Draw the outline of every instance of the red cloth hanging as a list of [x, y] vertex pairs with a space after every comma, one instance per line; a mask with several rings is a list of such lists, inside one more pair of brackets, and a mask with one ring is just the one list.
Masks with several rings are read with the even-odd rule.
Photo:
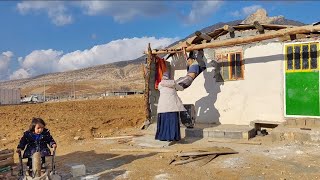
[[155, 89], [158, 89], [158, 86], [162, 79], [163, 73], [166, 72], [167, 68], [166, 65], [166, 61], [164, 59], [157, 56], [156, 57], [156, 67], [155, 82]]

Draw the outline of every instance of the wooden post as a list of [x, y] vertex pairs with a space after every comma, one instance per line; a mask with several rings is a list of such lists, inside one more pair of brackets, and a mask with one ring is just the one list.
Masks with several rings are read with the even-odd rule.
[[150, 42], [148, 45], [148, 49], [147, 64], [145, 76], [145, 90], [144, 94], [145, 108], [145, 112], [146, 118], [145, 123], [142, 128], [142, 129], [146, 129], [151, 123], [151, 113], [149, 99], [150, 89], [149, 85], [150, 77], [151, 66], [152, 58], [152, 52]]
[[258, 28], [258, 30], [260, 34], [264, 34], [264, 28], [258, 21], [254, 21], [253, 25], [254, 25], [257, 30]]

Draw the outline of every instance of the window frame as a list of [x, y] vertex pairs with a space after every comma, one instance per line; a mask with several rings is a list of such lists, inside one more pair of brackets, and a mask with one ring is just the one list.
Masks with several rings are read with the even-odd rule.
[[[229, 51], [231, 52], [220, 53], [217, 55], [221, 56], [222, 59], [223, 60], [217, 63], [220, 64], [220, 74], [222, 79], [216, 80], [219, 82], [227, 81], [231, 81], [244, 80], [245, 61], [243, 58], [243, 52], [241, 51]], [[237, 71], [237, 63], [236, 58], [237, 60], [237, 55], [239, 55], [240, 63], [240, 72], [241, 76], [240, 77], [236, 77]], [[235, 58], [235, 64], [236, 65], [232, 66], [232, 56], [236, 57]], [[232, 73], [233, 68], [235, 68], [235, 76], [232, 76], [233, 71]], [[225, 73], [229, 73], [227, 75], [228, 78], [227, 79], [223, 78], [225, 77]], [[224, 57], [227, 56], [227, 57], [225, 60]]]
[[[285, 44], [284, 48], [285, 48], [284, 52], [285, 52], [284, 56], [285, 60], [285, 71], [286, 73], [299, 72], [309, 72], [318, 71], [320, 66], [319, 67], [320, 58], [319, 45], [320, 47], [319, 42], [315, 41], [316, 42], [302, 42], [289, 44]], [[317, 61], [317, 67], [315, 68], [311, 68], [311, 59], [312, 61], [311, 52], [311, 45], [316, 45], [316, 50], [317, 54], [316, 59], [317, 57], [316, 63]], [[308, 68], [306, 69], [303, 68], [303, 46], [306, 46], [304, 45], [308, 45]], [[296, 47], [299, 46], [300, 48], [300, 69], [296, 69], [295, 64], [295, 47]], [[292, 69], [288, 69], [288, 47], [292, 47]]]

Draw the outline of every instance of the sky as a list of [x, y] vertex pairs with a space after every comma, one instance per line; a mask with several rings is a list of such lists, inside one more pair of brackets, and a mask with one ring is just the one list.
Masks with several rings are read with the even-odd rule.
[[72, 70], [103, 64], [126, 60], [131, 60], [140, 57], [150, 42], [152, 48], [163, 48], [172, 43], [187, 36], [196, 31], [219, 22], [224, 22], [243, 19], [260, 8], [266, 9], [269, 16], [277, 16], [282, 15], [289, 19], [296, 20], [308, 24], [320, 21], [319, 7], [320, 2], [314, 1], [237, 1], [233, 0], [223, 1], [135, 1], [42, 1], [0, 1], [0, 81], [4, 81], [32, 77], [42, 74]]

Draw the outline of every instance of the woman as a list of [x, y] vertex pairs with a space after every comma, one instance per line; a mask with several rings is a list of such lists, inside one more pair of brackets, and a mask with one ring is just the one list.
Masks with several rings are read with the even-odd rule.
[[174, 80], [170, 80], [169, 73], [166, 71], [163, 75], [161, 82], [159, 84], [158, 88], [160, 92], [160, 95], [158, 103], [157, 111], [158, 115], [157, 128], [155, 139], [162, 141], [178, 141], [181, 139], [180, 130], [180, 123], [179, 112], [182, 111], [186, 111], [186, 110], [183, 105], [181, 99], [179, 98], [175, 89], [176, 84]]

